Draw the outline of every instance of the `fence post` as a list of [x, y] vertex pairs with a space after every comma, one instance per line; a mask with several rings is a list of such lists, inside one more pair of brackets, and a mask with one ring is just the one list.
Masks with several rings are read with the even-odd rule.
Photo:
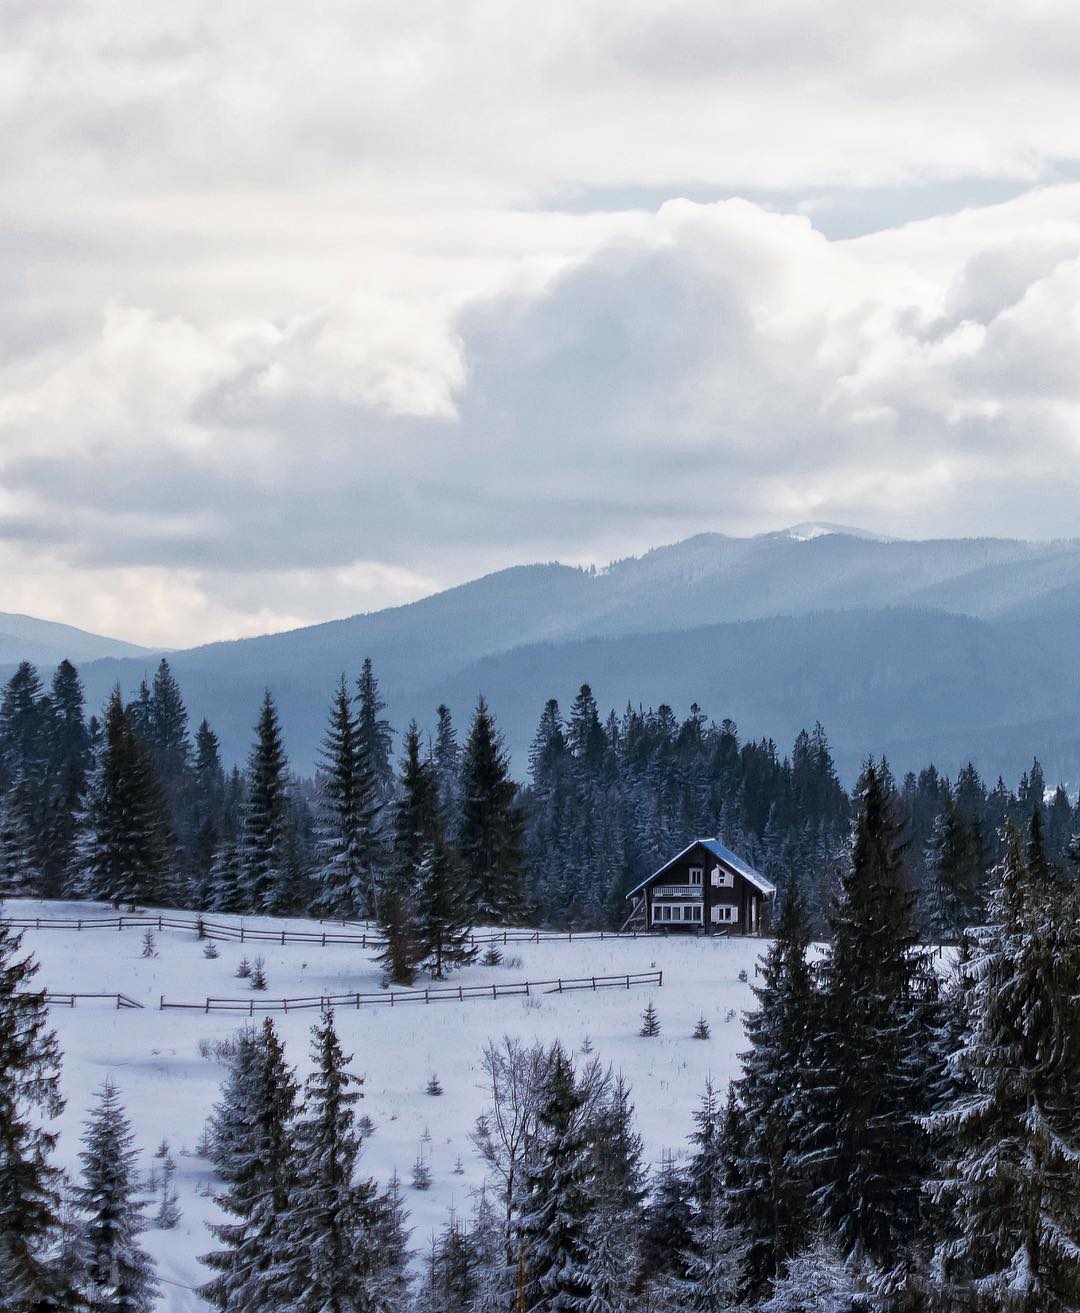
[[285, 932], [286, 931], [282, 930], [281, 935], [281, 946], [285, 946], [286, 941]]
[[240, 942], [242, 943], [244, 942], [245, 930], [243, 924], [241, 924], [240, 931]]
[[493, 983], [492, 988], [492, 995], [493, 999], [497, 999], [498, 995], [497, 994], [497, 984]]
[[596, 984], [596, 980], [595, 976], [593, 977], [592, 978], [592, 988], [594, 992], [597, 988]]
[[562, 985], [562, 981], [561, 978], [558, 982], [558, 991], [559, 993], [563, 992]]
[[658, 987], [662, 987], [663, 983], [663, 973], [662, 968], [658, 973], [658, 982], [657, 980]]
[[164, 997], [162, 994], [159, 998], [159, 1010], [164, 1010]]
[[205, 1013], [208, 1014], [210, 1009], [209, 1004], [211, 999], [207, 998], [205, 1005]]
[[630, 981], [630, 977], [627, 973], [626, 980], [626, 987], [628, 991], [631, 986]]
[[359, 991], [356, 995], [356, 1008], [358, 1011], [361, 1005]]

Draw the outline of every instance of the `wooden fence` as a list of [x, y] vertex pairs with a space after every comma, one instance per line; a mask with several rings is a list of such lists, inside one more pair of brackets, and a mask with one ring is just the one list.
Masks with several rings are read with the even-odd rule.
[[496, 999], [504, 997], [616, 988], [625, 989], [646, 985], [662, 987], [664, 973], [659, 970], [618, 975], [475, 985], [465, 985], [365, 993], [361, 992], [279, 999], [256, 999], [207, 998], [201, 1003], [172, 1002], [160, 997], [159, 1010], [181, 1009], [205, 1012], [222, 1011], [240, 1012], [250, 1016], [263, 1012], [276, 1011], [284, 1012], [328, 1008], [357, 1008], [379, 1005], [392, 1007], [409, 1003], [461, 1002], [476, 999]]
[[[200, 938], [247, 943], [303, 944], [320, 946], [347, 945], [376, 949], [386, 947], [386, 939], [363, 929], [358, 933], [280, 930], [219, 922], [203, 918], [164, 914], [118, 914], [110, 917], [65, 918], [32, 918], [4, 917], [5, 921], [14, 928], [40, 930], [123, 930], [133, 928], [194, 931]], [[468, 940], [474, 947], [520, 943], [565, 942], [665, 937], [658, 932], [576, 931], [557, 932], [520, 929], [469, 934]]]
[[143, 1004], [125, 995], [118, 993], [60, 993], [46, 992], [45, 997], [45, 1004], [53, 1006], [65, 1006], [74, 1008], [78, 1000], [107, 1000], [115, 1002], [116, 1009], [143, 1009]]

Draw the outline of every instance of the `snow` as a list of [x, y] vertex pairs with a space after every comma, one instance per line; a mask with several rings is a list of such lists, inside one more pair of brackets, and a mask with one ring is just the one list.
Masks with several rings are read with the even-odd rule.
[[[581, 1040], [590, 1035], [596, 1056], [628, 1076], [648, 1161], [659, 1162], [662, 1150], [684, 1151], [694, 1109], [709, 1075], [720, 1090], [738, 1074], [738, 1054], [745, 1046], [741, 1012], [755, 1005], [750, 983], [766, 944], [760, 940], [672, 937], [509, 944], [500, 967], [476, 964], [451, 976], [453, 983], [474, 984], [664, 970], [663, 989], [641, 988], [336, 1011], [340, 1039], [364, 1085], [359, 1112], [371, 1116], [376, 1128], [361, 1155], [361, 1171], [384, 1183], [396, 1167], [404, 1182], [414, 1248], [421, 1249], [452, 1205], [466, 1214], [485, 1171], [467, 1136], [485, 1104], [479, 1058], [486, 1040], [510, 1034], [526, 1042], [560, 1040], [580, 1058]], [[142, 1239], [158, 1263], [167, 1313], [204, 1313], [208, 1307], [189, 1290], [208, 1277], [197, 1256], [214, 1246], [203, 1224], [219, 1215], [213, 1202], [198, 1192], [212, 1179], [209, 1162], [193, 1154], [225, 1069], [200, 1055], [199, 1040], [224, 1039], [244, 1023], [239, 1014], [157, 1010], [159, 997], [198, 1003], [205, 995], [250, 998], [249, 984], [234, 975], [241, 958], [264, 957], [269, 998], [378, 990], [380, 974], [370, 951], [351, 945], [217, 942], [218, 959], [206, 959], [194, 931], [154, 931], [157, 957], [143, 958], [143, 928], [116, 930], [25, 930], [23, 944], [42, 963], [37, 982], [53, 992], [122, 993], [144, 1004], [144, 1010], [119, 1010], [103, 1000], [50, 1009], [65, 1058], [62, 1083], [68, 1106], [59, 1121], [58, 1159], [71, 1171], [77, 1170], [78, 1137], [94, 1092], [108, 1076], [116, 1083], [135, 1131], [142, 1169], [148, 1172], [156, 1146], [165, 1136], [176, 1160], [181, 1223], [172, 1231], [150, 1230]], [[273, 1013], [291, 1062], [303, 1078], [309, 1070], [309, 1033], [317, 1012]], [[114, 914], [101, 904], [12, 899], [3, 906], [10, 917], [94, 917]], [[410, 1171], [426, 1129], [433, 1185], [426, 1193], [409, 1189]], [[302, 930], [331, 929], [303, 919], [247, 917], [244, 925]], [[659, 1038], [639, 1037], [640, 1014], [652, 997], [663, 1027]], [[690, 1038], [699, 1015], [704, 1012], [713, 1034], [707, 1042]], [[439, 1098], [424, 1093], [433, 1070], [445, 1091]], [[460, 1154], [465, 1175], [452, 1172]]]

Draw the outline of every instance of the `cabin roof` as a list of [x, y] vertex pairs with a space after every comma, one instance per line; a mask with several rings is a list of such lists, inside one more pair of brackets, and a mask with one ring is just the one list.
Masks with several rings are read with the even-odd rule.
[[713, 837], [695, 840], [626, 894], [626, 898], [631, 897], [664, 873], [672, 866], [683, 858], [696, 847], [701, 846], [705, 848], [723, 865], [749, 882], [766, 898], [776, 894], [775, 886], [754, 868]]

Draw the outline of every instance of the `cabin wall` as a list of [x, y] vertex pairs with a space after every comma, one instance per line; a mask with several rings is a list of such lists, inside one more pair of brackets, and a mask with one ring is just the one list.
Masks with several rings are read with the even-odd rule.
[[[701, 848], [692, 851], [645, 888], [647, 925], [649, 929], [661, 928], [733, 935], [752, 934], [753, 902], [758, 901], [758, 930], [760, 930], [762, 911], [760, 893], [743, 877], [735, 872], [731, 887], [712, 888], [711, 871], [717, 860], [707, 849]], [[697, 868], [702, 871], [701, 921], [654, 921], [653, 906], [698, 901], [676, 897], [655, 897], [656, 888], [691, 888], [691, 871]], [[735, 906], [738, 910], [738, 920], [734, 923], [712, 924], [712, 908], [718, 905]]]

